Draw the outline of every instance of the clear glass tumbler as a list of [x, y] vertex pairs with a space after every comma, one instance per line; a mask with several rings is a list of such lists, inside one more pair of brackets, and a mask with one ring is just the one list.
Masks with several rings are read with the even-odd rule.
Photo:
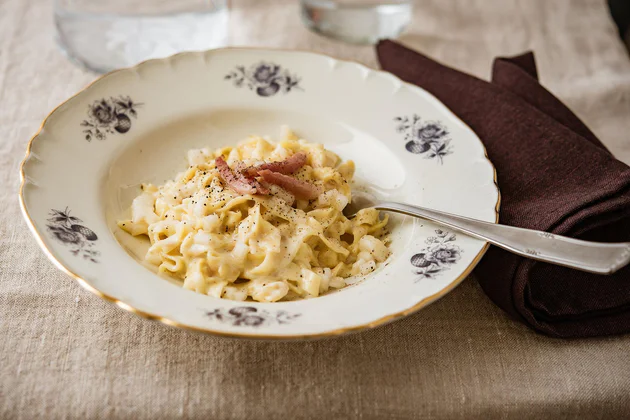
[[313, 31], [332, 38], [356, 44], [372, 44], [387, 38], [394, 38], [401, 34], [412, 19], [413, 0], [301, 0], [301, 13], [304, 23]]
[[93, 71], [104, 72], [117, 68], [130, 66], [147, 59], [167, 56], [181, 51], [210, 49], [225, 46], [227, 42], [229, 14], [226, 0], [54, 0], [54, 16], [57, 42], [69, 58], [79, 64]]

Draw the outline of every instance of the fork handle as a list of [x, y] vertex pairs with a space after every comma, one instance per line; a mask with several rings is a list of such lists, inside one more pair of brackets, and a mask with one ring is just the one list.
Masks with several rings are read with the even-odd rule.
[[545, 232], [491, 223], [412, 205], [393, 202], [383, 202], [373, 206], [377, 209], [397, 212], [426, 219], [462, 232], [470, 236], [478, 238], [516, 254], [532, 259], [568, 267], [597, 274], [612, 274], [630, 262], [630, 242], [620, 243], [602, 243], [579, 240]]

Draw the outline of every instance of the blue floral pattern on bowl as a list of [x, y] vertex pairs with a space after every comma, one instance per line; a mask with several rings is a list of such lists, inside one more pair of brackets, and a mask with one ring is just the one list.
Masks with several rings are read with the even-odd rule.
[[135, 102], [128, 96], [119, 96], [96, 100], [88, 106], [87, 118], [81, 122], [81, 126], [84, 127], [83, 132], [86, 141], [90, 141], [94, 138], [98, 140], [105, 140], [108, 134], [113, 134], [117, 133], [122, 134], [126, 133], [131, 129], [132, 123], [132, 118], [137, 118], [137, 109], [144, 104]]
[[218, 308], [211, 311], [207, 311], [206, 315], [211, 319], [234, 326], [239, 326], [256, 327], [273, 324], [281, 325], [290, 323], [302, 314], [292, 314], [284, 310], [274, 311], [261, 310], [252, 306], [241, 306], [232, 308], [228, 310], [222, 308]]
[[227, 80], [231, 80], [236, 87], [241, 87], [246, 86], [251, 90], [255, 91], [258, 96], [265, 97], [270, 97], [275, 95], [280, 92], [288, 93], [295, 89], [302, 90], [299, 78], [279, 65], [271, 62], [266, 62], [262, 61], [247, 68], [244, 66], [238, 66], [224, 77]]
[[405, 149], [413, 154], [422, 154], [428, 159], [436, 159], [443, 164], [443, 158], [453, 152], [449, 130], [440, 121], [423, 121], [420, 116], [415, 114], [410, 117], [407, 116], [394, 118], [397, 132], [402, 133], [406, 142]]
[[448, 269], [454, 264], [458, 262], [463, 251], [459, 246], [453, 244], [457, 239], [456, 234], [437, 229], [439, 230], [435, 230], [436, 236], [428, 237], [425, 242], [428, 246], [411, 257], [410, 262], [415, 267], [414, 272], [418, 276], [418, 280], [427, 278], [432, 279], [436, 278], [439, 274]]
[[93, 249], [94, 243], [99, 239], [95, 232], [80, 223], [84, 222], [77, 217], [71, 215], [67, 206], [64, 210], [59, 210], [51, 209], [49, 215], [46, 226], [52, 237], [70, 248], [70, 252], [76, 256], [80, 255], [85, 259], [95, 263], [99, 262], [96, 258], [100, 255], [99, 251]]

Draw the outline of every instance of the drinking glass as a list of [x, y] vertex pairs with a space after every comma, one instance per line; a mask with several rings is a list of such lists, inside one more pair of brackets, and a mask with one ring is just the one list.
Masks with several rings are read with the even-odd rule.
[[301, 12], [302, 18], [307, 27], [316, 32], [332, 38], [358, 44], [372, 44], [377, 42], [381, 39], [397, 37], [406, 28], [412, 17], [413, 0], [301, 0]]
[[210, 49], [227, 45], [228, 17], [227, 0], [54, 0], [54, 17], [56, 32], [56, 40], [61, 48], [71, 60], [93, 71], [104, 72], [117, 68], [130, 66], [146, 59], [164, 57], [181, 51]]

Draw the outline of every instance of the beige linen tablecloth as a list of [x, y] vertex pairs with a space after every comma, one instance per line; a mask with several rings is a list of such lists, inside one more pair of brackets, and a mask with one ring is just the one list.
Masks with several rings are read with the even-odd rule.
[[[472, 276], [445, 298], [409, 318], [375, 330], [345, 337], [311, 342], [260, 342], [225, 339], [174, 329], [139, 318], [93, 296], [53, 267], [40, 251], [21, 218], [17, 202], [18, 166], [29, 138], [35, 133], [42, 119], [52, 108], [96, 77], [69, 64], [52, 42], [51, 1], [0, 0], [0, 195], [3, 206], [0, 221], [0, 419], [115, 418], [153, 419], [160, 418], [263, 419], [293, 418], [338, 419], [486, 418], [628, 418], [630, 414], [630, 336], [583, 340], [559, 340], [540, 336], [508, 318], [487, 299]], [[458, 68], [487, 78], [493, 56], [535, 50], [543, 83], [573, 108], [617, 156], [630, 163], [630, 61], [617, 36], [603, 0], [420, 0], [414, 22], [403, 41], [421, 51]], [[297, 1], [237, 1], [233, 2], [231, 37], [232, 45], [255, 45], [314, 50], [376, 66], [373, 49], [344, 45], [310, 34], [299, 22]]]

